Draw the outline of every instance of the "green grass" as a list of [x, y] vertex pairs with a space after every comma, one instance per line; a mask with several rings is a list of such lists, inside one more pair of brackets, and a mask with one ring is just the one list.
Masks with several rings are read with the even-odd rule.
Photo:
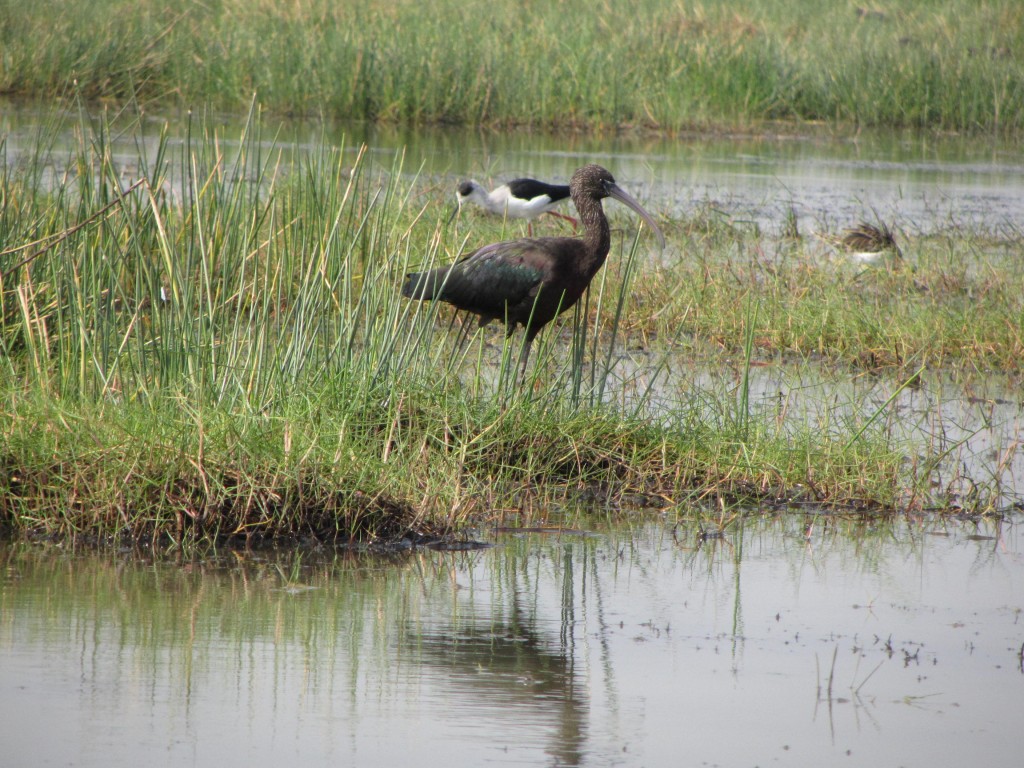
[[[138, 153], [138, 182], [123, 181], [111, 156], [109, 136], [133, 126], [95, 123], [80, 113], [77, 146], [65, 157], [47, 147], [58, 126], [46, 126], [25, 163], [3, 168], [0, 216], [0, 525], [18, 531], [59, 537], [206, 540], [310, 536], [333, 541], [453, 530], [473, 521], [535, 521], [559, 510], [680, 505], [691, 501], [721, 517], [739, 504], [800, 505], [889, 512], [906, 502], [931, 503], [926, 472], [916, 475], [902, 462], [908, 450], [875, 415], [824, 423], [781, 420], [751, 403], [746, 385], [723, 384], [654, 404], [659, 362], [619, 385], [611, 341], [632, 346], [655, 337], [667, 354], [697, 333], [740, 351], [747, 371], [779, 325], [788, 292], [802, 298], [809, 318], [826, 302], [848, 301], [847, 284], [833, 277], [810, 277], [823, 296], [819, 303], [783, 269], [770, 270], [740, 256], [765, 246], [729, 234], [703, 235], [711, 254], [750, 276], [721, 272], [728, 294], [714, 300], [678, 289], [693, 278], [680, 258], [654, 280], [630, 280], [650, 259], [645, 233], [621, 236], [579, 313], [570, 313], [540, 336], [526, 387], [513, 384], [520, 333], [504, 346], [485, 328], [458, 354], [447, 308], [402, 300], [398, 288], [407, 269], [454, 259], [463, 244], [445, 225], [444, 197], [398, 167], [377, 167], [363, 151], [322, 148], [293, 156], [274, 150], [254, 112], [241, 136], [217, 136], [203, 121], [194, 121], [184, 142], [162, 141], [155, 154]], [[670, 247], [689, 250], [693, 233], [671, 229]], [[892, 285], [860, 289], [868, 302]], [[992, 300], [1020, 301], [1009, 285]], [[702, 325], [714, 310], [719, 334]], [[878, 281], [911, 279], [881, 271]], [[844, 344], [862, 344], [857, 326]], [[977, 508], [990, 508], [992, 500], [980, 493]]]
[[92, 99], [134, 100], [163, 109], [171, 103], [241, 109], [254, 97], [273, 112], [392, 122], [606, 129], [630, 126], [670, 131], [715, 127], [747, 129], [763, 121], [824, 121], [841, 127], [884, 126], [1014, 134], [1024, 128], [1024, 8], [1014, 0], [927, 2], [923, 0], [892, 0], [883, 4], [764, 0], [695, 4], [656, 0], [624, 4], [584, 2], [535, 3], [458, 0], [337, 3], [324, 0], [183, 3], [105, 0], [69, 3], [0, 1], [0, 93], [48, 98], [71, 91]]
[[692, 220], [666, 224], [678, 246], [663, 263], [648, 268], [648, 278], [637, 285], [635, 303], [628, 317], [628, 330], [648, 340], [676, 338], [712, 344], [733, 354], [743, 347], [748, 326], [740, 308], [753, 299], [759, 306], [758, 326], [753, 342], [760, 357], [782, 356], [790, 360], [813, 359], [872, 371], [895, 370], [898, 375], [921, 366], [979, 372], [999, 372], [1019, 378], [1024, 372], [1024, 276], [1019, 267], [1021, 241], [1019, 233], [996, 236], [961, 228], [944, 230], [924, 236], [899, 236], [905, 259], [887, 266], [870, 267], [844, 262], [843, 257], [817, 239], [778, 240], [718, 221], [710, 225], [700, 212]]

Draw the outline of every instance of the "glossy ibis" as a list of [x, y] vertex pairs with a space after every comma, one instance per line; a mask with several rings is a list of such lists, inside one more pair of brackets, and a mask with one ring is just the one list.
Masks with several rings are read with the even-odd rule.
[[[455, 216], [466, 202], [473, 202], [491, 213], [512, 218], [522, 218], [531, 221], [545, 212], [571, 222], [575, 231], [577, 221], [552, 209], [568, 200], [570, 196], [570, 186], [550, 184], [531, 178], [517, 178], [488, 192], [476, 181], [469, 180], [459, 183], [456, 193], [457, 206], [449, 220]], [[532, 225], [528, 224], [528, 231], [532, 236]]]
[[577, 302], [605, 261], [610, 249], [610, 230], [601, 202], [606, 197], [613, 197], [636, 211], [653, 230], [664, 248], [664, 238], [651, 217], [636, 200], [618, 186], [610, 172], [592, 163], [577, 170], [570, 181], [570, 193], [583, 226], [583, 237], [525, 238], [486, 245], [452, 264], [424, 272], [408, 274], [401, 291], [405, 297], [421, 300], [440, 300], [477, 315], [481, 326], [493, 320], [503, 320], [507, 326], [506, 336], [511, 336], [518, 324], [524, 326], [526, 333], [520, 361], [520, 376], [525, 370], [531, 343], [546, 324]]

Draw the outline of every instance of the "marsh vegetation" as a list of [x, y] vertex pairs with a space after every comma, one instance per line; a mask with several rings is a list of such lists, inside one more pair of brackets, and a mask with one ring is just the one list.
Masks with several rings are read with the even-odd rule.
[[[480, 219], [467, 231], [447, 227], [446, 191], [398, 165], [378, 166], [367, 152], [322, 144], [308, 152], [275, 148], [255, 108], [240, 135], [225, 138], [196, 116], [180, 140], [164, 136], [155, 151], [113, 161], [110, 134], [132, 130], [130, 116], [93, 118], [84, 108], [74, 119], [76, 144], [67, 155], [52, 150], [57, 124], [41, 128], [32, 152], [4, 168], [0, 223], [2, 298], [0, 389], [3, 405], [0, 509], [6, 526], [25, 532], [87, 538], [169, 536], [172, 540], [309, 536], [327, 540], [432, 535], [474, 522], [542, 519], [554, 510], [672, 507], [688, 501], [724, 525], [740, 503], [882, 513], [928, 506], [960, 508], [966, 500], [932, 484], [936, 458], [895, 436], [883, 403], [841, 420], [786, 419], [750, 400], [750, 371], [767, 360], [887, 372], [908, 386], [929, 366], [1019, 371], [1021, 276], [1006, 256], [1015, 244], [950, 233], [913, 244], [914, 263], [865, 273], [816, 263], [817, 244], [771, 237], [700, 215], [664, 223], [670, 246], [657, 258], [633, 228], [636, 222], [609, 207], [618, 234], [611, 257], [584, 301], [541, 338], [527, 386], [513, 385], [518, 336], [503, 344], [500, 332], [483, 329], [456, 350], [454, 317], [444, 308], [404, 301], [397, 290], [408, 269], [451, 261], [469, 245], [510, 235], [502, 222]], [[709, 353], [721, 355], [722, 376], [713, 386], [684, 386], [671, 372], [675, 361]], [[993, 509], [998, 497], [982, 488], [969, 501], [974, 512]], [[623, 368], [623, 350], [644, 358], [641, 367]]]
[[137, 101], [147, 108], [206, 105], [242, 112], [254, 94], [272, 112], [389, 122], [613, 130], [628, 127], [664, 131], [715, 128], [749, 130], [766, 121], [826, 122], [843, 131], [875, 126], [1012, 134], [1024, 128], [1024, 91], [1019, 87], [1024, 40], [1024, 8], [1014, 0], [862, 3], [756, 0], [725, 3], [681, 3], [662, 0], [595, 4], [586, 0], [525, 5], [511, 0], [457, 0], [337, 3], [326, 0], [178, 3], [161, 0], [86, 0], [74, 3], [1, 1], [0, 6], [0, 94], [50, 97], [73, 91], [90, 100]]
[[[364, 147], [321, 136], [312, 149], [276, 141], [266, 115], [312, 115], [385, 124], [514, 127], [591, 133], [784, 130], [812, 123], [848, 135], [870, 126], [1015, 136], [1024, 120], [1019, 64], [1024, 11], [1014, 2], [889, 2], [884, 8], [749, 0], [724, 6], [643, 1], [629, 5], [485, 3], [210, 2], [183, 6], [155, 0], [17, 4], [0, 0], [0, 93], [49, 104], [54, 110], [13, 155], [4, 139], [0, 193], [0, 523], [16, 531], [61, 537], [202, 540], [312, 536], [322, 541], [433, 536], [475, 521], [530, 520], [583, 508], [677, 508], [686, 501], [724, 526], [742, 504], [883, 513], [927, 507], [988, 512], [1007, 504], [999, 475], [952, 485], [935, 474], [953, 444], [911, 441], [894, 427], [893, 402], [929, 372], [1020, 377], [1024, 331], [1019, 228], [896, 230], [907, 257], [869, 270], [822, 258], [822, 243], [792, 221], [764, 230], [707, 205], [661, 215], [669, 246], [661, 254], [615, 209], [613, 253], [584, 300], [543, 337], [524, 387], [511, 374], [520, 338], [471, 329], [468, 344], [454, 345], [463, 321], [442, 307], [405, 302], [397, 291], [406, 272], [450, 262], [471, 247], [519, 233], [500, 219], [445, 224], [451, 179], [420, 173], [416, 159], [382, 160]], [[752, 397], [752, 371], [768, 363], [882, 376], [893, 383], [886, 396], [800, 417]], [[116, 159], [111, 147], [160, 110], [182, 109], [183, 127]], [[244, 128], [226, 133], [213, 113], [247, 110]], [[712, 378], [679, 375], [695, 360]], [[999, 468], [1014, 459], [1013, 443], [998, 449]], [[71, 127], [71, 148], [57, 141]]]

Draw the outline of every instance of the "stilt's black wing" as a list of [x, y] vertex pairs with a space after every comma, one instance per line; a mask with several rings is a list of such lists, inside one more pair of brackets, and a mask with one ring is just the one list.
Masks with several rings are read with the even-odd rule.
[[523, 200], [532, 200], [541, 196], [547, 196], [553, 204], [570, 196], [570, 187], [566, 185], [556, 185], [529, 178], [522, 178], [510, 181], [507, 186], [514, 197]]

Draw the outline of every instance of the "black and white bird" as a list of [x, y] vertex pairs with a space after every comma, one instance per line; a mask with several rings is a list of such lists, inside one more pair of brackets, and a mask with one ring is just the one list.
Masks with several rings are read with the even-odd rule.
[[[546, 212], [571, 222], [575, 232], [577, 220], [552, 209], [570, 200], [570, 185], [551, 184], [530, 178], [517, 178], [497, 187], [489, 192], [476, 181], [468, 180], [460, 182], [456, 191], [457, 207], [450, 218], [454, 218], [465, 202], [471, 202], [496, 215], [511, 218], [525, 219], [529, 222]], [[528, 232], [532, 235], [532, 225], [528, 223]]]

